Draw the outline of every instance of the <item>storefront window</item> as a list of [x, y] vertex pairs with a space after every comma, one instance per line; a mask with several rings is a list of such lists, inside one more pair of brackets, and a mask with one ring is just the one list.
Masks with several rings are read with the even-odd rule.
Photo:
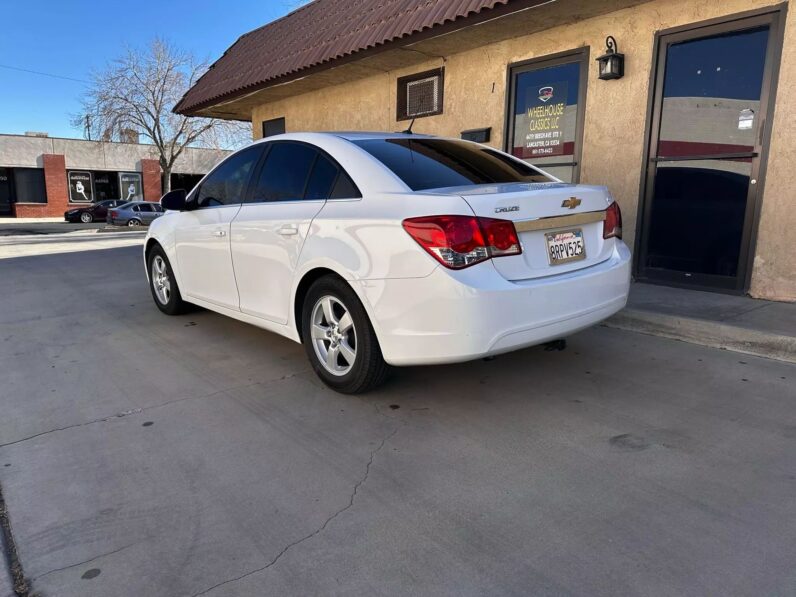
[[142, 175], [139, 173], [119, 173], [119, 198], [125, 201], [140, 201], [144, 199], [143, 194], [143, 188]]
[[582, 96], [585, 72], [583, 53], [564, 58], [513, 67], [511, 73], [511, 122], [509, 128], [509, 152], [567, 182], [577, 182], [579, 171], [578, 165], [583, 114]]
[[18, 203], [47, 203], [47, 197], [45, 183], [44, 170], [40, 168], [13, 168], [13, 178], [15, 189], [15, 201]]
[[92, 173], [94, 185], [94, 201], [97, 202], [110, 199], [119, 199], [119, 190], [116, 172], [97, 171]]

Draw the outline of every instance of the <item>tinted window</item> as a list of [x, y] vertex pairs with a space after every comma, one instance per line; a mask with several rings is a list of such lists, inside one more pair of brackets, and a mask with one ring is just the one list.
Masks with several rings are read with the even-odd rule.
[[285, 133], [286, 131], [285, 117], [264, 121], [262, 123], [262, 127], [263, 137], [267, 137]]
[[354, 142], [381, 162], [392, 171], [408, 186], [415, 191], [428, 189], [485, 184], [521, 182], [552, 182], [549, 178], [531, 166], [512, 160], [489, 148], [461, 141], [434, 139], [418, 139], [396, 138], [359, 140]]
[[242, 202], [243, 198], [250, 175], [262, 151], [262, 147], [258, 145], [243, 150], [229, 158], [225, 161], [208, 176], [202, 184], [197, 195], [198, 206], [203, 207], [238, 204]]
[[311, 146], [295, 143], [273, 143], [261, 171], [251, 199], [255, 202], [303, 199], [308, 176], [318, 153]]
[[362, 196], [356, 186], [351, 179], [342, 169], [330, 196], [331, 199], [339, 199], [358, 198]]
[[47, 199], [44, 175], [44, 170], [36, 168], [15, 168], [13, 178], [15, 186], [16, 197], [16, 201], [22, 203], [47, 203]]
[[339, 168], [323, 155], [319, 154], [315, 162], [304, 194], [304, 199], [327, 199], [337, 178]]

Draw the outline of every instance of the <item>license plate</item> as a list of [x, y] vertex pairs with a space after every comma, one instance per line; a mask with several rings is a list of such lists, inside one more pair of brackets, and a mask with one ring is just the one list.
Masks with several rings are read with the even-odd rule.
[[574, 229], [572, 230], [549, 233], [545, 234], [547, 245], [549, 264], [554, 266], [585, 259], [586, 255], [582, 229]]

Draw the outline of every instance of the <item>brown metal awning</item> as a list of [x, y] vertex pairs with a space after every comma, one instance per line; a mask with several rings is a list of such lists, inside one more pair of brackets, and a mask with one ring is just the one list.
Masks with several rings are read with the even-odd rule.
[[402, 68], [434, 56], [441, 57], [503, 39], [507, 39], [639, 4], [650, 0], [316, 0], [269, 24], [241, 36], [188, 91], [173, 109], [176, 113], [248, 120], [252, 106], [371, 75], [375, 72]]

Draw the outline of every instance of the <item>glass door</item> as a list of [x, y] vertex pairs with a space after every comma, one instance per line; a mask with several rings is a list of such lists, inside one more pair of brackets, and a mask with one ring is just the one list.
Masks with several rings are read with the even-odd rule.
[[767, 107], [770, 95], [772, 31], [774, 14], [661, 37], [655, 95], [639, 262], [639, 277], [698, 287], [739, 291], [745, 288], [758, 195]]
[[579, 166], [584, 114], [588, 51], [583, 50], [548, 59], [535, 60], [512, 66], [510, 70], [509, 108], [509, 120], [507, 128], [507, 151], [567, 182], [577, 182], [579, 178]]

